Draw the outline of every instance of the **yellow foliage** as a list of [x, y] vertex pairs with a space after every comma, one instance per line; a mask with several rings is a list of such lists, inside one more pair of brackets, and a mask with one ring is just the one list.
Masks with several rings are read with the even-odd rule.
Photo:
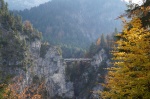
[[144, 99], [148, 99], [149, 96], [150, 98], [150, 31], [149, 31], [146, 29], [142, 28], [141, 21], [140, 19], [135, 17], [130, 21], [132, 22], [126, 23], [123, 32], [120, 36], [120, 40], [117, 41], [118, 46], [114, 52], [116, 53], [113, 53], [114, 56], [113, 60], [115, 61], [114, 63], [114, 67], [110, 69], [109, 70], [107, 80], [108, 83], [105, 85], [106, 89], [101, 93], [101, 96], [105, 99], [110, 99], [108, 98], [115, 99], [139, 99], [143, 98]]
[[41, 83], [40, 85], [30, 84], [32, 85], [25, 87], [27, 88], [23, 88], [22, 92], [20, 89], [20, 84], [21, 84], [20, 82], [22, 81], [22, 77], [18, 77], [20, 78], [17, 78], [15, 83], [9, 84], [4, 90], [3, 95], [3, 99], [42, 99], [42, 97], [41, 93], [44, 89], [44, 83]]
[[97, 46], [99, 46], [101, 42], [101, 39], [99, 37], [96, 43]]

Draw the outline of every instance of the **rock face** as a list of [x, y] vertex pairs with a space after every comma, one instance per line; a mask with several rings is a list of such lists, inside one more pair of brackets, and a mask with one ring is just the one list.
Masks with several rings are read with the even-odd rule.
[[[84, 62], [73, 64], [67, 66], [68, 71], [67, 72], [68, 75], [66, 75], [68, 79], [69, 80], [73, 82], [75, 97], [77, 99], [100, 99], [98, 91], [102, 91], [103, 90], [103, 86], [99, 83], [104, 83], [105, 81], [105, 76], [107, 72], [104, 68], [105, 68], [109, 65], [106, 64], [109, 64], [108, 53], [103, 49], [101, 49], [98, 53], [93, 56], [93, 61], [90, 63]], [[67, 76], [70, 75], [69, 77]]]
[[[22, 91], [29, 86], [33, 85], [34, 83], [37, 87], [39, 83], [43, 83], [45, 91], [46, 97], [43, 98], [46, 99], [50, 99], [48, 98], [57, 99], [99, 99], [99, 95], [96, 91], [103, 90], [103, 87], [98, 83], [103, 83], [107, 71], [102, 68], [106, 68], [109, 64], [109, 60], [107, 56], [108, 56], [105, 50], [101, 49], [97, 54], [93, 56], [93, 61], [90, 63], [86, 62], [81, 63], [83, 62], [76, 63], [69, 65], [65, 63], [57, 47], [52, 47], [48, 48], [48, 49], [43, 57], [40, 57], [41, 47], [41, 41], [37, 39], [28, 44], [29, 46], [29, 55], [27, 55], [32, 62], [32, 65], [26, 66], [25, 71], [20, 68], [6, 68], [2, 71], [8, 71], [5, 73], [8, 73], [18, 75], [13, 78], [14, 82], [22, 76], [22, 80], [20, 82], [16, 82], [20, 88], [19, 90], [20, 92]], [[22, 37], [23, 40], [26, 37]], [[70, 68], [68, 72], [67, 68]]]
[[[3, 0], [0, 0], [0, 6], [4, 5], [3, 6], [0, 10], [0, 87], [2, 83], [2, 87], [0, 89], [0, 97], [2, 98], [1, 94], [6, 94], [4, 98], [9, 99], [15, 98], [24, 99], [38, 99], [35, 97], [41, 97], [44, 99], [49, 99], [51, 98], [58, 99], [57, 97], [62, 98], [60, 99], [73, 98], [74, 96], [73, 87], [73, 83], [69, 82], [71, 81], [66, 81], [65, 70], [66, 65], [64, 64], [63, 63], [59, 48], [55, 47], [52, 47], [48, 46], [48, 49], [43, 49], [41, 41], [42, 35], [39, 31], [32, 27], [31, 23], [27, 21], [23, 24], [20, 17], [14, 16], [10, 13], [9, 12], [7, 8], [7, 4], [4, 3]], [[6, 83], [8, 90], [8, 94], [7, 96], [7, 92], [5, 92], [5, 88], [3, 88]], [[45, 51], [41, 51], [41, 49], [43, 50]], [[42, 57], [41, 55], [42, 52]], [[10, 88], [10, 93], [9, 91]]]
[[[40, 57], [41, 43], [40, 39], [29, 43], [29, 56], [32, 61], [32, 66], [26, 66], [26, 71], [16, 67], [17, 68], [7, 68], [4, 71], [17, 75], [13, 79], [14, 82], [22, 76], [22, 78], [21, 82], [16, 82], [20, 88], [19, 90], [20, 92], [22, 91], [29, 86], [33, 85], [34, 83], [37, 87], [39, 83], [43, 83], [45, 91], [46, 97], [43, 98], [46, 99], [95, 99], [99, 99], [99, 95], [96, 91], [103, 90], [103, 87], [98, 83], [103, 83], [107, 71], [102, 68], [106, 68], [109, 64], [109, 60], [107, 56], [108, 56], [105, 50], [101, 49], [97, 54], [93, 56], [93, 61], [90, 63], [82, 62], [69, 65], [64, 62], [62, 56], [60, 55], [57, 47], [50, 47], [47, 51], [44, 57]], [[66, 70], [70, 67], [69, 71]]]
[[[65, 71], [66, 65], [63, 61], [62, 56], [60, 55], [57, 47], [50, 47], [45, 55], [45, 57], [44, 58], [40, 57], [41, 42], [40, 40], [36, 40], [32, 42], [30, 42], [29, 50], [30, 58], [32, 61], [32, 66], [28, 66], [28, 64], [25, 68], [25, 70], [22, 69], [17, 67], [16, 68], [12, 67], [14, 68], [7, 67], [9, 68], [3, 68], [2, 72], [3, 71], [5, 71], [4, 76], [8, 74], [8, 73], [11, 75], [15, 75], [12, 80], [16, 85], [17, 87], [18, 85], [19, 91], [18, 89], [15, 91], [22, 92], [27, 88], [28, 88], [31, 86], [34, 90], [35, 87], [36, 89], [41, 83], [44, 84], [44, 88], [46, 96], [45, 95], [44, 99], [59, 99], [57, 98], [64, 99], [73, 99], [74, 95], [74, 90], [73, 83], [69, 81], [66, 81]], [[32, 85], [35, 85], [34, 88]], [[1, 67], [0, 69], [2, 69]]]
[[[106, 72], [103, 68], [106, 68], [108, 66], [109, 62], [109, 60], [105, 50], [103, 49], [102, 49], [94, 56], [93, 57], [94, 61], [90, 64], [95, 67], [96, 70], [100, 70], [98, 68], [102, 67], [103, 70], [103, 72], [96, 71], [98, 72], [96, 76], [97, 82], [101, 83], [104, 82], [104, 77]], [[92, 89], [93, 91], [92, 97], [95, 99], [99, 99], [99, 96], [98, 91], [102, 91], [103, 90], [103, 86], [100, 84], [95, 85]], [[103, 81], [98, 81], [101, 79], [103, 79]]]
[[94, 61], [90, 64], [93, 66], [99, 66], [103, 60], [104, 61], [106, 59], [107, 59], [106, 51], [103, 49], [102, 49], [94, 56], [93, 57]]
[[[97, 69], [97, 75], [95, 76], [96, 80], [96, 82], [101, 83], [102, 83], [106, 80], [104, 79], [107, 71], [103, 69], [109, 66], [109, 62], [108, 53], [105, 53], [107, 52], [103, 49], [102, 49], [93, 57], [94, 61], [91, 63], [92, 67], [93, 65], [96, 71]], [[100, 99], [100, 94], [98, 92], [103, 90], [103, 86], [100, 84], [96, 84], [98, 85], [93, 86], [92, 91], [93, 89], [93, 92], [91, 96], [95, 99]]]
[[50, 47], [47, 52], [44, 58], [41, 58], [40, 55], [40, 49], [41, 45], [40, 41], [36, 41], [31, 43], [30, 50], [31, 51], [34, 65], [33, 66], [28, 68], [27, 71], [26, 75], [26, 79], [29, 83], [28, 79], [33, 80], [33, 77], [38, 77], [40, 79], [44, 78], [43, 82], [45, 83], [45, 87], [47, 92], [48, 97], [54, 97], [58, 96], [64, 98], [72, 98], [74, 96], [73, 87], [73, 83], [69, 82], [66, 82], [65, 73], [65, 64], [63, 64], [62, 58], [57, 49], [57, 47]]

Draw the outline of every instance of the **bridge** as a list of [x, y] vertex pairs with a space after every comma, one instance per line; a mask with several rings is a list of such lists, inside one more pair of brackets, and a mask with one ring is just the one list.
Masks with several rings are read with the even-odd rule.
[[82, 61], [87, 62], [88, 61], [92, 61], [92, 59], [90, 58], [67, 58], [63, 60], [66, 62], [72, 62], [77, 61], [78, 62]]

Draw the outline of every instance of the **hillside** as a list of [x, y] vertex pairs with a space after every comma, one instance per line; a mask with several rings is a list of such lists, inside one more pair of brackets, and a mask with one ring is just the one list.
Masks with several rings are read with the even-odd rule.
[[[149, 99], [150, 95], [150, 26], [150, 0], [146, 0], [141, 6], [133, 3], [129, 4], [124, 16], [130, 18], [123, 22], [123, 28], [121, 33], [116, 29], [122, 26], [112, 29], [111, 34], [108, 34], [112, 27], [120, 23], [114, 23], [113, 18], [117, 15], [119, 7], [116, 4], [122, 5], [117, 0], [109, 1], [96, 0], [93, 2], [89, 0], [78, 0], [74, 1], [68, 0], [53, 0], [53, 1], [28, 10], [14, 13], [9, 11], [7, 3], [4, 2], [4, 0], [0, 0], [0, 99]], [[24, 19], [23, 21], [17, 13], [24, 14]], [[90, 45], [89, 49], [83, 50], [83, 48]], [[40, 29], [44, 33], [38, 31], [34, 26]], [[109, 8], [113, 5], [115, 10], [113, 12], [113, 7]], [[18, 0], [19, 1], [28, 1], [29, 0]], [[44, 41], [42, 39], [44, 34]], [[33, 26], [31, 22], [34, 22]], [[49, 44], [46, 40], [49, 40]]]
[[124, 11], [125, 7], [125, 4], [119, 0], [95, 0], [93, 3], [93, 0], [74, 0], [76, 1], [68, 0], [53, 0], [49, 2], [41, 5], [37, 7], [34, 7], [29, 10], [26, 10], [18, 12], [23, 18], [23, 20], [29, 20], [37, 28], [44, 33], [43, 34], [44, 40], [48, 40], [50, 43], [54, 44], [58, 44], [76, 47], [85, 48], [89, 46], [91, 42], [92, 42], [99, 37], [101, 33], [107, 34], [113, 31], [116, 26], [120, 31], [121, 27], [121, 22], [120, 24], [119, 20], [114, 20]]
[[103, 87], [99, 85], [95, 85], [95, 82], [101, 83], [104, 82], [104, 79], [99, 77], [99, 75], [106, 75], [106, 71], [102, 68], [106, 66], [106, 62], [109, 61], [105, 49], [98, 50], [98, 53], [95, 54], [91, 60], [86, 62], [84, 61], [68, 63], [61, 54], [61, 50], [59, 47], [50, 45], [46, 42], [42, 42], [41, 39], [42, 37], [41, 32], [35, 29], [29, 21], [22, 22], [20, 16], [15, 16], [11, 13], [9, 11], [7, 7], [3, 0], [0, 0], [0, 99], [76, 99], [74, 98], [83, 99], [92, 99], [98, 97], [98, 94], [92, 93], [88, 90], [94, 91], [103, 89]]
[[43, 3], [50, 1], [51, 0], [5, 0], [5, 2], [7, 2], [9, 6], [7, 7], [11, 10], [19, 10], [30, 9], [32, 7], [37, 6]]

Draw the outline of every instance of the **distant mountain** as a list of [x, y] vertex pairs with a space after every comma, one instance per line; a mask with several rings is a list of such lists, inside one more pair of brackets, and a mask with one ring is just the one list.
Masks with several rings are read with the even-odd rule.
[[9, 5], [9, 9], [12, 10], [21, 10], [28, 9], [32, 7], [37, 6], [41, 4], [52, 0], [5, 0], [8, 4]]
[[36, 28], [43, 32], [44, 39], [49, 41], [50, 43], [57, 44], [65, 44], [70, 46], [79, 47], [85, 48], [86, 47], [93, 41], [99, 37], [101, 33], [107, 34], [113, 32], [115, 28], [121, 29], [121, 23], [119, 20], [115, 20], [120, 14], [124, 13], [125, 7], [125, 3], [119, 0], [53, 0], [50, 2], [48, 2], [37, 7], [31, 8], [30, 10], [26, 10], [18, 12], [23, 18], [23, 20], [27, 20], [31, 21]]

